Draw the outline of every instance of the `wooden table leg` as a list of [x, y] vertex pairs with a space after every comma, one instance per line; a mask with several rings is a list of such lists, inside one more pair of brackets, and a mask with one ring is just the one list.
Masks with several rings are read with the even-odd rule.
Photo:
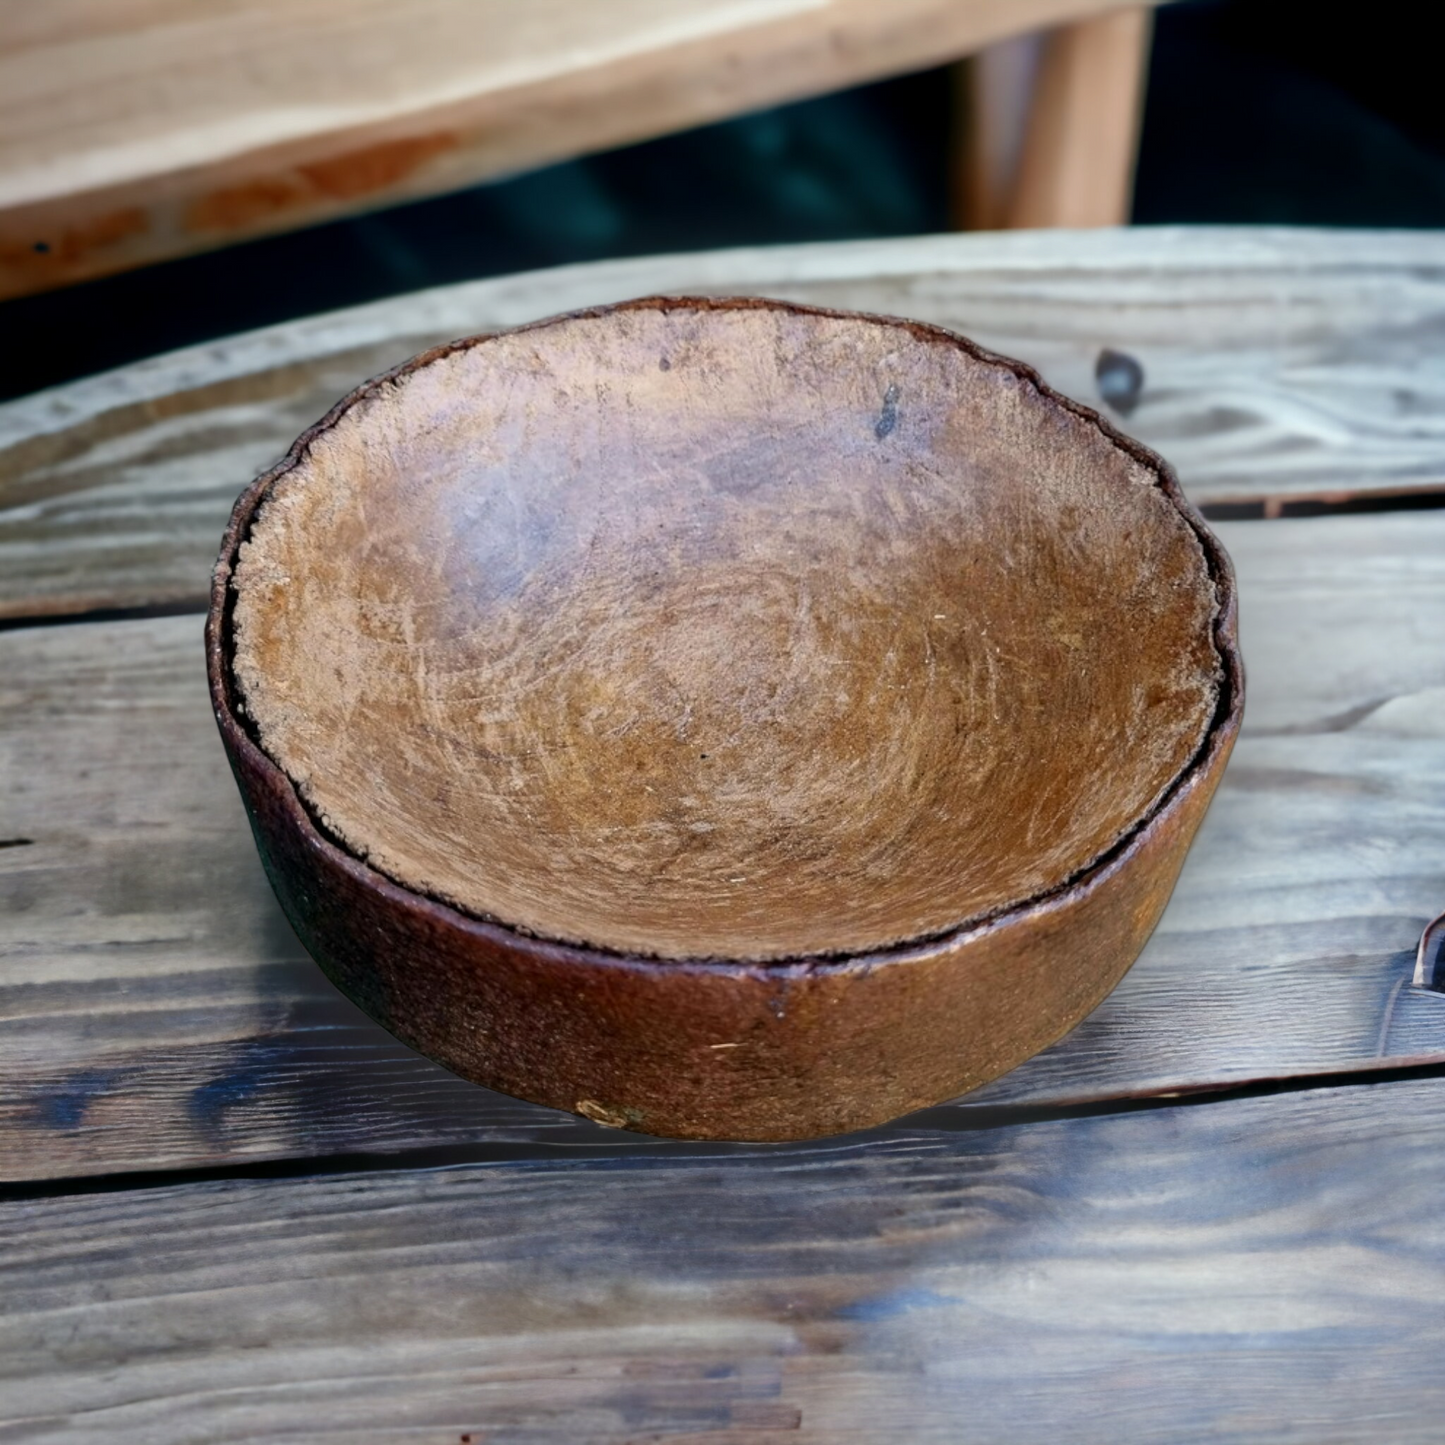
[[1152, 22], [1150, 8], [1129, 8], [1039, 33], [1014, 37], [985, 49], [960, 67], [962, 94], [955, 214], [962, 229], [1108, 226], [1128, 223]]

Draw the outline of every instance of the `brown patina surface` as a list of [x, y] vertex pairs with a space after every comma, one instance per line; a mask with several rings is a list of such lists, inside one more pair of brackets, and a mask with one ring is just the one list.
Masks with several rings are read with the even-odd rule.
[[303, 937], [348, 991], [424, 1051], [494, 1086], [646, 1129], [776, 1137], [868, 1123], [988, 1079], [1063, 1033], [1116, 982], [1154, 926], [1237, 728], [1240, 697], [1229, 567], [1158, 459], [1041, 386], [1030, 372], [932, 327], [755, 302], [650, 301], [563, 319], [435, 351], [350, 397], [239, 503], [219, 569], [210, 638], [218, 713], [276, 885]]

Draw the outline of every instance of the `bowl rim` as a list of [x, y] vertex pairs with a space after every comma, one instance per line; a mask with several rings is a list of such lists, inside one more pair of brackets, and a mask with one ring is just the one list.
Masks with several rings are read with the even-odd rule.
[[[1232, 561], [1194, 504], [1184, 494], [1173, 468], [1162, 456], [1121, 431], [1096, 410], [1051, 388], [1031, 365], [989, 350], [944, 326], [906, 318], [755, 296], [655, 295], [573, 310], [439, 344], [358, 385], [298, 437], [280, 460], [253, 479], [233, 505], [214, 570], [204, 635], [209, 689], [217, 723], [231, 757], [264, 782], [293, 828], [332, 863], [385, 901], [522, 958], [631, 969], [738, 973], [774, 979], [793, 975], [861, 971], [950, 952], [973, 939], [1077, 904], [1124, 870], [1229, 753], [1242, 723], [1245, 676], [1237, 638], [1237, 587]], [[494, 339], [632, 311], [673, 309], [708, 311], [762, 310], [867, 323], [905, 331], [919, 341], [952, 346], [975, 360], [1010, 371], [1046, 401], [1095, 426], [1106, 440], [1155, 474], [1157, 485], [1198, 539], [1217, 600], [1212, 639], [1222, 665], [1216, 707], [1200, 743], [1155, 800], [1101, 855], [1052, 886], [1016, 903], [967, 917], [942, 929], [885, 946], [765, 959], [654, 954], [558, 940], [497, 919], [466, 911], [376, 870], [323, 827], [301, 796], [293, 780], [267, 752], [238, 704], [233, 667], [234, 570], [239, 551], [272, 485], [300, 465], [315, 442], [356, 405], [434, 363]], [[243, 781], [241, 789], [250, 812], [251, 800]]]

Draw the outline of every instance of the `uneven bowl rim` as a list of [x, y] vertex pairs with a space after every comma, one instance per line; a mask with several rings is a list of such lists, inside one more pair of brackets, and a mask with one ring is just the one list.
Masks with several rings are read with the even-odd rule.
[[[213, 575], [205, 633], [208, 681], [217, 724], [229, 749], [250, 773], [260, 775], [306, 842], [389, 904], [420, 913], [434, 925], [472, 935], [481, 942], [542, 961], [632, 969], [737, 973], [766, 978], [804, 974], [859, 972], [950, 952], [971, 940], [1078, 903], [1123, 871], [1231, 749], [1243, 716], [1244, 675], [1237, 637], [1237, 589], [1232, 563], [1217, 538], [1182, 490], [1172, 466], [1154, 451], [1118, 430], [1099, 412], [1051, 388], [1030, 365], [988, 350], [946, 327], [910, 319], [761, 297], [680, 296], [646, 297], [560, 313], [518, 326], [473, 335], [433, 347], [356, 387], [299, 436], [282, 459], [257, 477], [234, 503]], [[881, 947], [767, 959], [660, 955], [559, 941], [505, 922], [470, 913], [396, 881], [372, 867], [324, 829], [302, 799], [293, 780], [264, 749], [235, 704], [232, 577], [239, 549], [271, 486], [301, 463], [314, 443], [356, 404], [435, 362], [502, 336], [526, 333], [574, 320], [603, 317], [629, 311], [673, 309], [709, 311], [764, 310], [866, 322], [908, 332], [916, 339], [955, 347], [974, 359], [1009, 370], [1050, 403], [1095, 426], [1107, 441], [1155, 473], [1159, 488], [1198, 538], [1217, 597], [1213, 640], [1222, 664], [1218, 700], [1202, 742], [1151, 806], [1102, 855], [1048, 889], [1004, 908], [971, 916], [944, 929]]]

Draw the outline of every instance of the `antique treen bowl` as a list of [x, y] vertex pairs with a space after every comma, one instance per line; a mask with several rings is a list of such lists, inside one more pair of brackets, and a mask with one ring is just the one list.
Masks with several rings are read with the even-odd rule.
[[1156, 925], [1238, 730], [1243, 700], [1230, 564], [1160, 459], [1013, 363], [933, 326], [755, 300], [646, 299], [440, 347], [353, 392], [240, 498], [223, 543], [206, 637], [214, 707], [271, 881], [300, 937], [340, 988], [404, 1041], [471, 1080], [600, 1121], [668, 1136], [781, 1139], [856, 1129], [953, 1096], [994, 1078], [1063, 1035], [1116, 985]]

